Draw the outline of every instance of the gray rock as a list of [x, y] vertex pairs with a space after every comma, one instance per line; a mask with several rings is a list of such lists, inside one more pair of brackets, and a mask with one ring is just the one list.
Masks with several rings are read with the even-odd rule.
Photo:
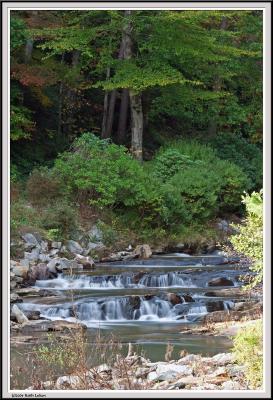
[[149, 372], [147, 379], [150, 381], [163, 381], [175, 379], [176, 377], [183, 376], [192, 375], [192, 369], [185, 365], [184, 365], [166, 364], [168, 365], [159, 364], [156, 369], [157, 370], [150, 373]]
[[23, 282], [24, 280], [24, 278], [17, 276], [15, 276], [13, 280], [17, 283], [19, 284]]
[[50, 261], [50, 259], [49, 255], [45, 254], [39, 254], [39, 261], [44, 262], [44, 263]]
[[37, 239], [34, 235], [30, 233], [25, 233], [27, 234], [22, 235], [23, 240], [24, 240], [29, 248], [31, 248], [32, 246], [32, 248], [37, 246], [38, 244], [39, 246], [39, 241]]
[[213, 362], [218, 365], [221, 366], [227, 365], [228, 364], [233, 363], [233, 357], [232, 353], [220, 353], [212, 357]]
[[15, 281], [11, 281], [10, 284], [10, 289], [15, 289], [17, 287], [17, 283]]
[[53, 241], [51, 244], [51, 247], [54, 249], [61, 249], [62, 245], [62, 242]]
[[78, 263], [74, 260], [69, 260], [65, 258], [59, 258], [58, 261], [55, 266], [56, 266], [57, 271], [61, 271], [71, 269], [78, 269], [80, 267]]
[[48, 251], [48, 242], [46, 241], [42, 241], [40, 244], [41, 250], [44, 252]]
[[30, 261], [36, 261], [34, 262], [38, 261], [40, 252], [40, 249], [36, 247], [30, 252], [32, 253], [26, 252], [24, 252], [24, 258], [29, 260]]
[[189, 364], [200, 360], [201, 359], [200, 355], [190, 354], [189, 354], [184, 357], [178, 360], [178, 364]]
[[30, 266], [30, 262], [29, 259], [24, 258], [24, 259], [19, 260], [19, 264], [22, 266], [30, 267], [28, 266]]
[[50, 256], [54, 256], [58, 254], [59, 253], [59, 249], [57, 248], [50, 250], [50, 254], [49, 252]]
[[80, 377], [76, 376], [61, 376], [63, 377], [59, 377], [56, 382], [56, 388], [58, 389], [62, 389], [68, 387], [74, 388], [75, 389], [80, 385], [81, 381]]
[[93, 268], [95, 265], [94, 260], [90, 257], [83, 256], [79, 254], [76, 254], [75, 261], [83, 266], [83, 268]]
[[89, 236], [91, 240], [97, 242], [97, 241], [101, 241], [103, 237], [103, 234], [101, 230], [95, 225], [88, 231], [88, 236]]
[[21, 302], [23, 301], [17, 293], [11, 293], [10, 296], [10, 302], [12, 303]]
[[152, 252], [150, 246], [146, 244], [142, 245], [138, 245], [135, 249], [133, 253], [136, 256], [143, 259], [147, 259], [151, 257], [152, 256]]
[[68, 240], [66, 244], [66, 246], [68, 250], [69, 251], [74, 254], [81, 254], [83, 253], [83, 249], [79, 243], [73, 240]]
[[101, 364], [103, 365], [100, 365], [97, 367], [96, 368], [97, 373], [101, 373], [105, 372], [110, 373], [112, 370], [112, 368], [106, 364]]
[[15, 273], [11, 271], [10, 273], [10, 277], [11, 281], [15, 276]]
[[18, 266], [14, 267], [12, 272], [16, 275], [15, 276], [26, 278], [27, 276], [27, 274], [29, 270], [29, 266], [17, 265]]
[[28, 318], [25, 315], [18, 307], [15, 303], [12, 308], [11, 314], [16, 318], [17, 322], [21, 324], [26, 323], [28, 322]]
[[223, 382], [221, 386], [223, 388], [221, 389], [228, 390], [238, 390], [242, 389], [241, 385], [238, 382], [229, 380], [230, 381]]

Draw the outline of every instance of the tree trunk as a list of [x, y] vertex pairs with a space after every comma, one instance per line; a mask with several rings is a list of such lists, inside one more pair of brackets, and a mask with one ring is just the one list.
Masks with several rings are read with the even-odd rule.
[[143, 116], [141, 96], [142, 95], [134, 93], [131, 89], [129, 91], [131, 110], [132, 135], [131, 140], [131, 150], [132, 154], [137, 160], [142, 161], [143, 157], [142, 143], [143, 139]]
[[[209, 121], [208, 131], [208, 135], [211, 136], [212, 136], [216, 135], [217, 131], [217, 123], [216, 119], [213, 119]], [[222, 81], [218, 74], [215, 78], [213, 86], [213, 92], [217, 92], [221, 90], [222, 82]], [[223, 17], [221, 22], [220, 29], [220, 30], [224, 30], [227, 29], [227, 21], [226, 17]], [[217, 100], [216, 99], [217, 105], [219, 105], [219, 101]]]
[[31, 61], [33, 49], [33, 40], [31, 39], [27, 39], [27, 41], [25, 47], [25, 63], [27, 64]]
[[[57, 134], [57, 138], [58, 136], [59, 140], [62, 135], [62, 117], [63, 99], [63, 90], [64, 86], [63, 81], [60, 82], [59, 91], [59, 96], [58, 113], [58, 121]], [[64, 53], [62, 54], [61, 63], [65, 62], [64, 61]]]
[[[137, 93], [130, 89], [129, 92], [130, 103], [131, 115], [131, 150], [132, 154], [137, 160], [142, 161], [143, 157], [142, 155], [143, 151], [142, 149], [143, 135], [143, 113], [141, 95], [140, 93]], [[132, 41], [131, 37], [132, 29], [132, 25], [129, 20], [124, 27], [124, 59], [132, 59]], [[132, 13], [132, 10], [128, 10], [124, 12], [125, 17], [129, 17]]]
[[[105, 138], [106, 132], [107, 117], [108, 111], [108, 107], [109, 95], [108, 91], [106, 91], [104, 97], [103, 117], [102, 126], [102, 132], [101, 134], [102, 138]], [[106, 75], [106, 79], [108, 80], [110, 76], [110, 68], [107, 68]]]
[[128, 89], [123, 89], [122, 91], [119, 118], [118, 130], [117, 135], [118, 142], [119, 144], [123, 144], [126, 136], [126, 132], [128, 116], [129, 96], [129, 94]]
[[[117, 91], [116, 89], [111, 92], [110, 98], [109, 105], [106, 116], [106, 121], [103, 121], [102, 132], [102, 138], [110, 138], [111, 136], [114, 118], [115, 105], [116, 103]], [[122, 39], [121, 43], [118, 56], [118, 60], [123, 58], [123, 52], [124, 46], [123, 41]], [[110, 68], [109, 70], [109, 78], [110, 76]], [[108, 99], [107, 100], [107, 106], [108, 104]], [[108, 98], [108, 93], [107, 92], [107, 96]]]

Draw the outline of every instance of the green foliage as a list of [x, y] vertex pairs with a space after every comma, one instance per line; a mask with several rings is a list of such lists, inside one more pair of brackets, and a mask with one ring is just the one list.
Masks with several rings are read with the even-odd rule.
[[248, 179], [240, 168], [230, 162], [219, 159], [213, 149], [207, 146], [200, 144], [195, 141], [181, 140], [169, 144], [161, 149], [152, 163], [152, 174], [163, 183], [161, 190], [164, 201], [164, 205], [163, 213], [165, 220], [172, 224], [179, 223], [191, 223], [196, 218], [201, 220], [205, 220], [215, 215], [219, 212], [238, 211], [240, 203], [241, 193], [249, 187]]
[[165, 151], [157, 156], [154, 163], [154, 168], [155, 168], [154, 172], [155, 176], [159, 178], [160, 180], [164, 182], [169, 179], [176, 174], [179, 170], [189, 166], [192, 166], [200, 164], [200, 161], [194, 161], [190, 159], [190, 156], [182, 154], [177, 150], [173, 148], [170, 148]]
[[86, 133], [74, 142], [72, 152], [67, 152], [61, 155], [56, 161], [54, 169], [54, 173], [65, 183], [67, 190], [74, 198], [93, 206], [103, 209], [105, 207], [115, 210], [120, 209], [136, 212], [137, 216], [142, 215], [147, 222], [157, 211], [160, 206], [160, 200], [157, 195], [156, 188], [151, 179], [146, 174], [141, 165], [129, 155], [126, 148], [110, 143], [106, 140], [101, 140], [91, 133]]
[[27, 37], [27, 31], [25, 23], [21, 18], [14, 16], [13, 17], [13, 12], [11, 12], [10, 27], [10, 45], [11, 51], [13, 51], [24, 44], [25, 44]]
[[251, 184], [250, 190], [256, 189], [260, 189], [262, 185], [262, 153], [260, 149], [254, 144], [250, 143], [244, 138], [240, 134], [224, 133], [219, 133], [213, 138], [208, 143], [216, 150], [218, 156], [223, 159], [228, 160], [234, 163], [240, 167], [247, 175], [250, 180]]
[[235, 227], [239, 230], [239, 234], [235, 235], [230, 239], [236, 251], [248, 257], [252, 260], [253, 264], [250, 268], [256, 273], [249, 287], [254, 287], [262, 281], [263, 277], [263, 194], [262, 190], [259, 192], [253, 192], [251, 195], [247, 194], [243, 197], [243, 202], [246, 207], [247, 216], [244, 225], [238, 225]]
[[52, 228], [47, 231], [47, 238], [52, 241], [57, 241], [61, 239], [62, 239], [62, 235], [60, 231], [60, 229], [56, 228]]
[[254, 324], [244, 328], [240, 329], [235, 338], [233, 343], [234, 345], [233, 350], [235, 358], [237, 363], [245, 365], [246, 369], [245, 374], [251, 388], [254, 389], [259, 389], [262, 387], [263, 379], [263, 325], [261, 319]]

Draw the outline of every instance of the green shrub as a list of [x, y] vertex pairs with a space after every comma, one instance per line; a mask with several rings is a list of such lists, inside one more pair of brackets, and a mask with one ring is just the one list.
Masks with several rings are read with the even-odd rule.
[[248, 257], [252, 260], [253, 264], [251, 268], [256, 274], [250, 285], [253, 287], [261, 282], [263, 278], [263, 194], [262, 190], [259, 192], [254, 192], [250, 195], [246, 194], [243, 198], [243, 202], [246, 207], [247, 216], [244, 225], [236, 225], [237, 230], [239, 230], [239, 234], [234, 235], [231, 239], [231, 242], [236, 251]]
[[191, 160], [189, 156], [182, 154], [177, 150], [173, 148], [167, 149], [156, 157], [154, 165], [154, 172], [155, 176], [159, 178], [160, 180], [164, 182], [171, 178], [178, 172], [182, 169], [195, 165], [201, 162], [199, 161], [195, 161]]
[[165, 200], [165, 218], [168, 223], [178, 223], [187, 224], [191, 223], [195, 220], [203, 221], [214, 215], [218, 209], [217, 199], [221, 184], [219, 179], [215, 178], [215, 174], [211, 170], [205, 166], [201, 168], [195, 166], [190, 168], [184, 169], [179, 172], [165, 184], [162, 188], [163, 195]]
[[250, 180], [250, 190], [256, 190], [261, 188], [262, 184], [262, 167], [263, 161], [262, 156], [262, 152], [259, 147], [254, 144], [250, 143], [244, 138], [238, 134], [226, 133], [219, 133], [213, 138], [208, 143], [214, 148], [217, 153], [217, 156], [222, 159], [228, 160], [239, 166], [246, 174]]
[[215, 179], [219, 179], [221, 185], [218, 198], [219, 210], [226, 212], [235, 212], [241, 209], [240, 201], [241, 203], [241, 196], [243, 192], [249, 190], [250, 182], [246, 175], [241, 168], [231, 162], [224, 160], [217, 160], [214, 164], [214, 171]]
[[263, 328], [262, 321], [258, 320], [255, 324], [245, 328], [241, 328], [234, 339], [234, 345], [233, 350], [236, 361], [240, 364], [245, 365], [246, 369], [245, 373], [246, 377], [249, 382], [250, 387], [254, 389], [261, 388], [263, 380]]
[[67, 152], [61, 155], [56, 161], [54, 169], [54, 173], [65, 183], [68, 193], [76, 200], [103, 209], [108, 208], [116, 211], [121, 210], [129, 215], [135, 214], [139, 220], [142, 216], [148, 223], [157, 213], [160, 206], [161, 198], [159, 197], [156, 185], [152, 178], [147, 175], [141, 164], [132, 158], [125, 147], [113, 144], [106, 140], [102, 140], [87, 132], [74, 142], [71, 152]]
[[209, 147], [196, 142], [197, 141], [182, 140], [171, 143], [171, 147], [164, 147], [159, 151], [151, 165], [150, 170], [155, 177], [163, 183], [161, 192], [164, 198], [164, 218], [168, 221], [188, 223], [195, 218], [199, 218], [203, 220], [216, 215], [219, 212], [235, 212], [241, 209], [240, 201], [242, 192], [249, 189], [249, 180], [243, 171], [236, 165], [228, 161], [219, 159], [213, 149]]

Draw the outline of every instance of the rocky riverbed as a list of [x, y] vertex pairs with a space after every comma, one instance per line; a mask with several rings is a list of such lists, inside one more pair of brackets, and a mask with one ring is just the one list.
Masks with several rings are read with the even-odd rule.
[[[147, 245], [133, 246], [114, 254], [107, 252], [97, 230], [90, 237], [79, 242], [71, 240], [64, 243], [44, 240], [37, 234], [29, 233], [23, 235], [17, 258], [11, 261], [10, 269], [11, 291], [11, 332], [12, 362], [22, 369], [25, 356], [32, 347], [48, 341], [47, 336], [49, 332], [59, 336], [73, 331], [84, 330], [89, 338], [89, 351], [93, 352], [96, 332], [112, 332], [126, 348], [130, 342], [138, 352], [127, 356], [123, 352], [114, 365], [97, 365], [95, 358], [85, 370], [84, 376], [66, 375], [49, 382], [40, 379], [41, 388], [82, 388], [83, 382], [88, 388], [135, 389], [247, 389], [242, 366], [236, 366], [229, 351], [231, 344], [229, 337], [244, 323], [262, 317], [262, 291], [246, 292], [242, 290], [243, 282], [252, 277], [248, 264], [219, 250], [206, 254], [191, 255], [186, 253], [161, 254]], [[163, 363], [169, 345], [172, 350]], [[20, 384], [25, 389], [27, 380], [23, 380]], [[181, 358], [181, 351], [188, 355]], [[20, 361], [19, 353], [24, 355]], [[171, 355], [176, 357], [171, 361]]]

